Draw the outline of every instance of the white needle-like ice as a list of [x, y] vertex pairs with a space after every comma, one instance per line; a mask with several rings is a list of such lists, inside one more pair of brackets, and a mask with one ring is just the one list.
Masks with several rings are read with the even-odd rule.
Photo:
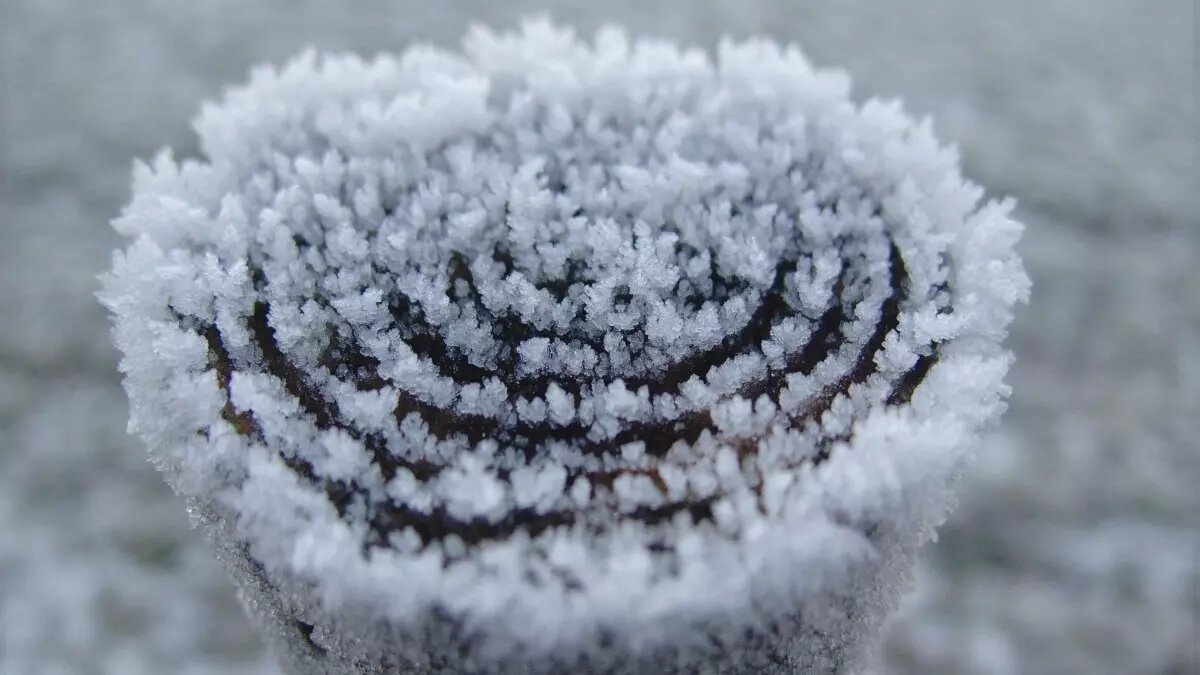
[[515, 34], [471, 33], [461, 54], [415, 47], [396, 57], [302, 56], [279, 71], [265, 68], [198, 117], [204, 159], [177, 164], [168, 153], [136, 171], [133, 201], [114, 225], [132, 239], [105, 282], [137, 431], [176, 490], [193, 504], [289, 663], [297, 672], [618, 673], [834, 671], [854, 660], [903, 586], [913, 551], [945, 517], [950, 484], [978, 431], [1002, 413], [1009, 356], [999, 344], [1029, 284], [1012, 249], [1020, 231], [1005, 202], [980, 204], [981, 189], [960, 177], [956, 156], [892, 103], [852, 104], [845, 75], [814, 69], [797, 50], [759, 41], [721, 46], [716, 58], [606, 30], [591, 43], [537, 21]]

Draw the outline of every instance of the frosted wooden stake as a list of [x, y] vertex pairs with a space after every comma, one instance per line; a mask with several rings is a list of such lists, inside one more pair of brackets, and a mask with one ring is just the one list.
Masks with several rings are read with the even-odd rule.
[[845, 75], [813, 68], [796, 49], [761, 41], [722, 44], [715, 57], [604, 29], [589, 43], [542, 21], [509, 35], [473, 31], [458, 54], [421, 46], [372, 60], [307, 53], [279, 70], [263, 68], [197, 117], [203, 157], [178, 164], [168, 152], [135, 170], [133, 199], [114, 226], [130, 240], [105, 282], [136, 432], [213, 541], [288, 670], [295, 673], [830, 673], [855, 667], [905, 582], [914, 552], [946, 515], [950, 485], [979, 430], [1001, 415], [1010, 356], [999, 343], [1029, 284], [1012, 249], [1020, 231], [1007, 202], [980, 204], [981, 189], [960, 177], [956, 156], [893, 103], [852, 104]]

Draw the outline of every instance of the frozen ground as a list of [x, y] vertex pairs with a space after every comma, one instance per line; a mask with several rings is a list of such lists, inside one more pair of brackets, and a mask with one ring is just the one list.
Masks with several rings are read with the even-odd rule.
[[[880, 671], [896, 673], [1112, 673], [1126, 675], [1195, 672], [1200, 601], [1200, 448], [1194, 432], [1200, 405], [1200, 228], [1197, 213], [1195, 8], [1185, 0], [1100, 0], [995, 2], [839, 3], [828, 11], [806, 2], [575, 0], [554, 4], [552, 15], [589, 31], [606, 18], [637, 31], [711, 46], [720, 34], [766, 33], [801, 43], [816, 62], [850, 69], [860, 95], [902, 96], [912, 111], [934, 115], [940, 135], [960, 144], [968, 172], [995, 192], [1016, 194], [1029, 227], [1022, 248], [1036, 290], [1014, 327], [1011, 410], [962, 485], [962, 505], [938, 544], [926, 551], [915, 588], [885, 639]], [[125, 429], [126, 410], [103, 312], [92, 296], [116, 239], [107, 224], [126, 199], [130, 161], [168, 143], [187, 156], [196, 148], [187, 122], [199, 104], [258, 61], [279, 61], [305, 45], [365, 52], [399, 48], [415, 39], [452, 44], [472, 18], [506, 26], [534, 6], [521, 3], [318, 2], [3, 0], [0, 4], [0, 538], [0, 674], [111, 673], [118, 675], [275, 673], [242, 616], [229, 585]]]

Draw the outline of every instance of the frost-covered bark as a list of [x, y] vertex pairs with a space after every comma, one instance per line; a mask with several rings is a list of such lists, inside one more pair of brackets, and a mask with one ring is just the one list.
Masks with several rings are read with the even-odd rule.
[[517, 35], [473, 33], [461, 54], [414, 48], [398, 58], [301, 57], [280, 71], [264, 69], [197, 120], [206, 160], [177, 165], [167, 153], [135, 175], [134, 199], [115, 226], [133, 239], [105, 283], [137, 431], [176, 490], [193, 504], [284, 657], [297, 672], [749, 672], [836, 671], [857, 658], [904, 582], [912, 553], [946, 514], [948, 486], [976, 432], [1001, 414], [1009, 356], [998, 344], [1028, 283], [1012, 250], [1019, 231], [1006, 203], [979, 204], [980, 189], [961, 178], [955, 157], [891, 103], [851, 104], [844, 75], [814, 70], [796, 50], [761, 42], [722, 45], [715, 63], [700, 53], [602, 31], [591, 45], [546, 24], [529, 24]]

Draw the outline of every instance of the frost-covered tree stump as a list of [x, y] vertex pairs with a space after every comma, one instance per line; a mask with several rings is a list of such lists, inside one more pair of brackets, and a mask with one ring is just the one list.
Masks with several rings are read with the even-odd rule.
[[722, 46], [716, 58], [603, 30], [590, 45], [543, 23], [509, 36], [474, 32], [461, 55], [414, 47], [398, 58], [302, 57], [278, 72], [264, 68], [196, 121], [205, 159], [176, 164], [168, 154], [136, 170], [133, 201], [115, 225], [133, 240], [116, 258], [102, 297], [114, 314], [134, 429], [207, 531], [289, 670], [298, 673], [829, 673], [853, 666], [904, 583], [914, 550], [946, 515], [949, 485], [977, 431], [1002, 413], [1008, 355], [999, 344], [1027, 282], [1012, 248], [1020, 230], [1006, 203], [979, 205], [981, 190], [960, 176], [955, 155], [891, 104], [852, 105], [845, 76], [816, 70], [796, 51], [761, 42]]

